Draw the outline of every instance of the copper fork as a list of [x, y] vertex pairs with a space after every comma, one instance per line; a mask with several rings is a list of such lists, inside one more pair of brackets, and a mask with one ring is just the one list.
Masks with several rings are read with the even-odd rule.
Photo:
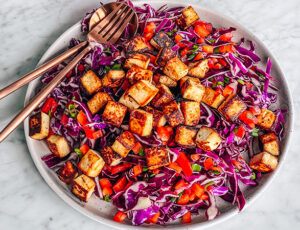
[[135, 13], [133, 9], [127, 4], [121, 3], [109, 14], [96, 25], [87, 35], [88, 45], [55, 77], [39, 92], [19, 114], [1, 131], [0, 136], [0, 142], [2, 142], [13, 130], [17, 128], [32, 111], [41, 103], [62, 80], [76, 65], [92, 48], [91, 42], [95, 41], [96, 42], [107, 44], [114, 44], [119, 39], [130, 20]]

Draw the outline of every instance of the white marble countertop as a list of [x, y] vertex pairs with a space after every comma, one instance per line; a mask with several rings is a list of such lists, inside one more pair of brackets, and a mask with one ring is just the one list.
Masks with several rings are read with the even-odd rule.
[[[299, 196], [300, 186], [300, 141], [300, 78], [298, 74], [300, 43], [300, 5], [298, 0], [254, 0], [198, 0], [199, 4], [223, 13], [238, 21], [259, 37], [276, 56], [288, 80], [292, 92], [295, 109], [295, 130], [290, 149], [285, 163], [274, 183], [249, 207], [238, 215], [210, 229], [239, 229], [297, 229], [300, 225], [300, 200]], [[48, 186], [39, 174], [32, 161], [26, 145], [22, 125], [0, 146], [0, 229], [38, 229], [42, 230], [49, 229], [108, 229], [108, 228], [82, 215], [63, 202]], [[78, 21], [88, 11], [98, 5], [99, 0], [74, 0], [70, 1], [62, 0], [16, 0], [12, 1], [0, 0], [0, 88], [16, 80], [34, 68], [41, 56], [63, 31]], [[26, 87], [0, 102], [0, 127], [2, 128], [23, 106], [24, 97]]]

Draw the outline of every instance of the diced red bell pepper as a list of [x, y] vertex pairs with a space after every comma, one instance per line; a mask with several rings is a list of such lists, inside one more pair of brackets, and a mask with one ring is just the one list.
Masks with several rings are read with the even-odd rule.
[[96, 130], [98, 131], [94, 131], [93, 134], [93, 139], [97, 139], [102, 137], [103, 135], [103, 134], [102, 130]]
[[120, 211], [114, 216], [113, 220], [117, 222], [121, 222], [125, 219], [127, 215], [124, 213]]
[[48, 137], [52, 136], [54, 133], [52, 129], [51, 128], [50, 126], [49, 131]]
[[247, 91], [248, 90], [250, 90], [252, 88], [253, 84], [249, 82], [246, 81], [245, 83]]
[[84, 130], [87, 138], [93, 140], [91, 139], [96, 139], [94, 137], [94, 133], [95, 131], [90, 128], [87, 127], [83, 127]]
[[153, 38], [153, 33], [145, 33], [143, 36], [147, 42], [148, 41], [151, 40], [152, 36]]
[[203, 200], [207, 200], [208, 198], [208, 196], [205, 192], [201, 197], [200, 199]]
[[230, 33], [228, 33], [221, 35], [219, 39], [222, 41], [229, 42], [230, 42], [233, 36], [233, 34], [229, 32]]
[[116, 174], [126, 170], [132, 166], [129, 164], [125, 164], [125, 163], [120, 165], [114, 166], [111, 167], [111, 172], [112, 174]]
[[223, 66], [227, 66], [227, 65], [226, 61], [222, 59], [218, 59], [219, 63]]
[[233, 46], [231, 45], [223, 45], [219, 47], [220, 52], [223, 53], [233, 53], [234, 51], [233, 50]]
[[202, 47], [203, 51], [204, 52], [209, 53], [213, 53], [213, 48], [214, 50], [213, 46], [207, 45], [205, 45]]
[[261, 113], [261, 109], [257, 106], [253, 107], [250, 107], [249, 111], [254, 115], [259, 115]]
[[227, 85], [224, 89], [223, 91], [223, 95], [224, 97], [228, 97], [229, 95], [233, 94], [234, 90], [233, 88]]
[[125, 188], [127, 181], [126, 177], [124, 176], [121, 178], [114, 184], [113, 189], [115, 192], [116, 193], [120, 192], [121, 191]]
[[200, 197], [204, 194], [205, 190], [203, 186], [199, 184], [195, 183], [196, 184], [193, 184], [191, 188], [192, 190], [198, 198], [202, 198]]
[[133, 184], [133, 181], [129, 181], [123, 190], [125, 191], [126, 190]]
[[242, 163], [234, 159], [231, 160], [232, 164], [236, 167], [235, 168], [239, 170], [242, 169]]
[[81, 71], [85, 70], [85, 66], [81, 64], [77, 67], [78, 72], [79, 71]]
[[243, 125], [241, 125], [237, 130], [236, 134], [234, 135], [237, 136], [239, 138], [243, 138], [243, 137], [245, 133], [245, 129]]
[[63, 114], [61, 118], [60, 122], [64, 127], [66, 125], [68, 120], [68, 116], [65, 114]]
[[[57, 105], [57, 103], [54, 98], [50, 97], [49, 97], [44, 104], [41, 109], [42, 111], [43, 112], [47, 114], [48, 114], [50, 110], [50, 108], [52, 113], [55, 112]], [[53, 112], [53, 104], [55, 109]], [[56, 106], [54, 105], [55, 103], [56, 105]]]
[[154, 33], [156, 26], [154, 22], [151, 22], [147, 23], [147, 24], [144, 29], [144, 33]]
[[137, 176], [143, 172], [143, 167], [139, 165], [135, 165], [133, 168], [133, 178], [137, 177]]
[[160, 171], [157, 167], [157, 169], [152, 170], [153, 174], [157, 174], [156, 175], [160, 173]]
[[177, 162], [182, 169], [183, 173], [188, 177], [190, 177], [192, 175], [193, 171], [191, 167], [191, 165], [189, 161], [184, 152], [180, 152], [176, 162]]
[[187, 194], [182, 194], [180, 198], [178, 199], [177, 204], [184, 205], [188, 203], [190, 199], [189, 200], [189, 195]]
[[210, 158], [207, 158], [204, 162], [204, 166], [205, 170], [207, 170], [211, 169], [214, 165], [213, 159], [209, 157]]
[[90, 148], [89, 147], [87, 144], [83, 144], [80, 148], [80, 150], [83, 155], [87, 153]]
[[256, 123], [257, 125], [257, 119], [250, 111], [246, 110], [239, 116], [239, 119], [245, 123], [246, 124], [253, 128], [253, 126], [254, 128]]
[[192, 203], [196, 198], [196, 194], [192, 191], [189, 195], [189, 199]]
[[205, 40], [203, 38], [199, 38], [198, 40], [197, 38], [197, 42], [198, 44], [205, 43]]
[[176, 190], [183, 188], [188, 186], [188, 184], [184, 179], [180, 179], [175, 185], [174, 188]]
[[154, 64], [156, 57], [155, 56], [151, 54], [146, 54], [150, 56], [150, 62]]
[[112, 185], [108, 178], [101, 178], [100, 180], [99, 178], [99, 183], [101, 187], [102, 188], [106, 187], [111, 188], [112, 186]]
[[198, 154], [191, 154], [190, 156], [193, 161], [196, 161], [200, 159], [200, 155]]
[[124, 91], [125, 90], [128, 89], [130, 86], [130, 84], [128, 80], [127, 79], [125, 80], [124, 81], [121, 87]]
[[217, 88], [216, 91], [217, 92], [222, 95], [223, 92], [221, 88]]
[[66, 76], [66, 78], [68, 78], [72, 76], [72, 69]]
[[156, 224], [160, 215], [160, 212], [157, 212], [156, 214], [147, 220], [147, 222], [151, 223]]
[[186, 224], [191, 223], [191, 214], [192, 213], [188, 212], [184, 214], [182, 218], [183, 224]]
[[173, 135], [173, 129], [171, 127], [167, 126], [160, 126], [158, 127], [157, 128], [157, 132], [159, 136], [163, 143], [167, 143], [172, 135]]
[[223, 171], [221, 167], [219, 166], [213, 166], [211, 169], [211, 170], [220, 172], [221, 173]]
[[143, 147], [140, 142], [136, 142], [135, 146], [132, 148], [132, 151], [136, 154], [138, 154]]
[[210, 33], [205, 27], [205, 26], [200, 25], [196, 25], [194, 29], [196, 34], [197, 34], [201, 37], [204, 38], [210, 34]]
[[83, 111], [82, 110], [80, 111], [79, 112], [77, 116], [77, 120], [79, 123], [80, 124], [83, 126], [84, 126], [89, 123], [87, 117]]
[[176, 162], [171, 162], [168, 167], [175, 170], [176, 172], [177, 170], [177, 175], [176, 173], [177, 176], [181, 173], [182, 169]]
[[175, 36], [175, 41], [179, 46], [180, 47], [185, 47], [186, 45], [180, 42], [183, 38], [182, 37], [182, 36], [178, 34], [176, 35]]
[[204, 58], [203, 53], [202, 54], [201, 52], [197, 54], [193, 60], [196, 61], [200, 60]]
[[185, 47], [180, 53], [182, 57], [184, 56], [189, 52], [190, 48], [189, 47]]
[[113, 194], [113, 193], [112, 189], [108, 187], [104, 187], [103, 189], [102, 187], [102, 191], [104, 198], [106, 195], [110, 195], [109, 196]]
[[153, 80], [157, 85], [159, 82], [160, 78], [160, 74], [156, 74], [154, 75], [153, 76]]

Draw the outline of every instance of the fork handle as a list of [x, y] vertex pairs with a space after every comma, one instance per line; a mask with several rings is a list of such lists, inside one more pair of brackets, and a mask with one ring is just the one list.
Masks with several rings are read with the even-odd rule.
[[35, 108], [39, 106], [42, 102], [51, 92], [62, 80], [76, 65], [91, 49], [91, 48], [92, 47], [88, 46], [78, 54], [64, 69], [45, 86], [30, 102], [1, 132], [0, 135], [0, 143], [13, 131], [26, 119]]
[[86, 41], [82, 42], [76, 46], [68, 50], [57, 57], [56, 57], [44, 64], [40, 66], [33, 71], [16, 81], [11, 84], [0, 90], [0, 100], [7, 96], [13, 92], [27, 84], [52, 68], [57, 65], [64, 61], [66, 59], [70, 57], [77, 52], [82, 48], [88, 44], [88, 43], [89, 42]]

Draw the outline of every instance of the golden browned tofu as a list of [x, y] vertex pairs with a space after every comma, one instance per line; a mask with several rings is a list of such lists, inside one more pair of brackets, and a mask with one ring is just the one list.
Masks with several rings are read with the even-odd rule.
[[118, 154], [113, 151], [112, 148], [107, 146], [108, 147], [105, 147], [100, 150], [100, 154], [103, 159], [107, 165], [111, 166], [115, 166], [119, 164], [121, 161], [122, 157]]
[[169, 47], [164, 47], [163, 49], [162, 47], [156, 57], [155, 62], [155, 64], [160, 66], [163, 67], [166, 65], [169, 60], [171, 60], [171, 59], [176, 57], [176, 52], [171, 49], [173, 48]]
[[199, 17], [198, 15], [193, 8], [194, 7], [189, 6], [188, 8], [182, 10], [182, 16], [178, 19], [177, 20], [177, 24], [181, 27], [185, 29], [189, 27], [196, 21], [200, 18]]
[[199, 102], [201, 102], [202, 99], [205, 92], [205, 87], [200, 83], [196, 83], [195, 81], [188, 79], [184, 82], [184, 83], [181, 88], [181, 93], [183, 98]]
[[174, 127], [184, 123], [184, 118], [182, 113], [176, 101], [173, 101], [163, 106], [163, 113], [166, 115], [167, 119], [168, 122], [171, 127]]
[[165, 116], [162, 111], [160, 111], [149, 106], [147, 106], [146, 105], [145, 110], [153, 115], [153, 127], [163, 126], [165, 125], [167, 121]]
[[94, 180], [83, 174], [74, 179], [73, 183], [72, 192], [81, 200], [85, 202], [88, 202], [89, 197], [90, 198], [94, 191], [96, 185], [94, 181]]
[[220, 105], [225, 99], [223, 95], [212, 89], [207, 87], [206, 89], [205, 87], [205, 92], [203, 97], [201, 101], [208, 105], [212, 107], [217, 109]]
[[182, 77], [186, 76], [188, 72], [188, 67], [177, 57], [175, 57], [173, 58], [167, 62], [167, 63], [164, 67], [163, 71], [167, 76], [176, 81], [180, 80]]
[[263, 128], [268, 129], [270, 129], [272, 126], [274, 122], [276, 117], [275, 118], [275, 114], [271, 111], [267, 109], [262, 109], [260, 114], [258, 115], [257, 116], [258, 123], [256, 124]]
[[47, 138], [47, 144], [51, 152], [55, 155], [60, 158], [62, 158], [68, 155], [71, 151], [71, 150], [67, 141], [65, 137], [57, 135], [51, 135], [51, 136]]
[[219, 106], [218, 110], [227, 120], [232, 121], [236, 120], [243, 111], [246, 110], [247, 106], [246, 105], [238, 96], [233, 94], [233, 95], [228, 96], [224, 102]]
[[194, 63], [192, 63], [189, 67], [188, 75], [195, 77], [202, 78], [204, 78], [206, 73], [207, 73], [209, 69], [208, 64], [208, 59], [207, 59]]
[[145, 155], [147, 162], [148, 168], [151, 170], [164, 166], [168, 165], [170, 162], [170, 158], [169, 154], [168, 149], [167, 149], [163, 147], [154, 147], [152, 148], [146, 148], [145, 151]]
[[128, 91], [128, 95], [130, 96], [142, 107], [146, 106], [155, 96], [158, 92], [159, 90], [153, 85], [149, 82], [144, 80], [141, 80], [131, 87], [130, 88]]
[[160, 49], [166, 47], [172, 47], [174, 44], [174, 42], [170, 39], [168, 35], [162, 31], [161, 31], [157, 33], [156, 33], [152, 39], [150, 40], [150, 44], [154, 47], [159, 50]]
[[177, 86], [177, 82], [165, 75], [161, 75], [159, 78], [159, 83], [163, 84], [169, 87], [175, 87]]
[[109, 88], [115, 88], [121, 86], [122, 83], [125, 77], [125, 72], [122, 70], [109, 70], [107, 74], [102, 78], [102, 85]]
[[81, 83], [84, 88], [90, 95], [98, 91], [102, 88], [102, 83], [100, 79], [93, 71], [89, 70], [81, 78]]
[[252, 169], [262, 172], [270, 172], [276, 169], [276, 168], [278, 164], [278, 158], [274, 156], [269, 153], [264, 151], [252, 157], [249, 164]]
[[143, 69], [147, 69], [150, 61], [150, 57], [148, 55], [137, 53], [133, 53], [135, 54], [130, 54], [128, 58], [126, 60], [124, 66], [125, 68], [129, 69], [134, 66], [137, 66], [142, 68]]
[[153, 115], [143, 110], [137, 109], [138, 110], [133, 110], [130, 115], [129, 128], [132, 132], [140, 136], [149, 136], [151, 133], [153, 126]]
[[90, 177], [97, 177], [100, 173], [105, 164], [104, 160], [103, 159], [97, 151], [90, 149], [87, 153], [83, 155], [83, 156], [78, 164], [78, 168], [86, 175]]
[[89, 109], [93, 115], [97, 113], [100, 109], [104, 107], [108, 101], [112, 100], [112, 99], [108, 93], [103, 92], [99, 92], [95, 94], [87, 103]]
[[113, 151], [120, 155], [122, 157], [126, 157], [131, 149], [135, 146], [136, 142], [136, 141], [132, 133], [128, 131], [125, 131], [117, 138], [111, 147]]
[[153, 72], [150, 70], [143, 69], [137, 66], [132, 66], [128, 71], [126, 75], [126, 77], [128, 80], [130, 84], [134, 84], [141, 80], [145, 80], [151, 82], [152, 82], [152, 78]]
[[29, 136], [34, 139], [39, 140], [41, 140], [45, 138], [49, 135], [50, 119], [49, 115], [42, 112], [40, 112], [30, 117], [29, 122]]
[[182, 88], [183, 84], [188, 80], [192, 81], [197, 84], [201, 84], [201, 83], [200, 79], [194, 77], [188, 76], [186, 76], [180, 79], [180, 88]]
[[264, 144], [271, 141], [277, 140], [277, 138], [275, 134], [275, 133], [272, 132], [270, 133], [265, 134], [260, 137], [262, 143]]
[[197, 131], [193, 128], [186, 126], [184, 126], [180, 125], [182, 126], [178, 126], [176, 130], [175, 141], [178, 145], [189, 148], [192, 148], [196, 146], [195, 141], [195, 137], [197, 133]]
[[129, 90], [125, 91], [119, 100], [119, 104], [120, 103], [126, 106], [130, 111], [135, 109], [139, 108], [139, 104], [130, 96], [128, 95], [128, 91]]
[[194, 126], [198, 124], [200, 119], [200, 104], [199, 102], [191, 101], [185, 101], [181, 102], [181, 110], [183, 114], [185, 122], [183, 123], [186, 125], [190, 126]]
[[142, 53], [146, 51], [150, 50], [150, 49], [149, 45], [148, 45], [143, 37], [139, 36], [137, 36], [127, 43], [125, 45], [127, 53], [135, 52], [139, 52]]
[[112, 101], [108, 101], [102, 116], [104, 121], [109, 124], [113, 125], [117, 127], [121, 126], [122, 123], [127, 111], [127, 107], [123, 105], [120, 103]]
[[276, 136], [274, 133], [269, 133], [261, 136], [261, 140], [263, 144], [263, 147], [264, 151], [271, 153], [273, 155], [279, 155], [279, 147]]
[[159, 107], [163, 105], [168, 103], [173, 100], [174, 96], [173, 95], [168, 87], [162, 84], [155, 85], [159, 90], [155, 97], [152, 99], [151, 104], [155, 107]]
[[216, 149], [218, 147], [222, 140], [217, 132], [209, 127], [204, 126], [202, 127], [201, 127], [197, 134], [196, 139], [196, 144], [198, 148], [200, 148], [205, 151], [212, 151]]

